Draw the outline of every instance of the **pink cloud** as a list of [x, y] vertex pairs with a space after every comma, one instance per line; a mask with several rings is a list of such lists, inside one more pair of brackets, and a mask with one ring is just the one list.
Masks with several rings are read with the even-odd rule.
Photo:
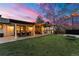
[[[38, 15], [39, 16], [40, 14], [41, 17], [45, 17], [36, 11], [29, 8], [23, 6], [25, 5], [21, 4], [17, 3], [19, 4], [14, 4], [14, 6], [10, 9], [4, 10], [6, 9], [0, 9], [0, 14], [4, 16], [2, 17], [9, 18], [13, 19], [11, 18], [23, 21], [35, 22]], [[46, 22], [50, 20], [46, 19], [45, 19]]]
[[19, 4], [16, 4], [15, 9], [19, 8], [17, 9], [24, 13], [29, 14], [32, 16], [36, 17], [41, 14], [29, 8], [23, 6], [25, 5], [21, 4], [17, 3]]

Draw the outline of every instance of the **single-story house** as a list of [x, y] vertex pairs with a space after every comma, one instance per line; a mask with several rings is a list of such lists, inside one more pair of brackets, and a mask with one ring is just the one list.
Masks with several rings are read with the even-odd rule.
[[[24, 21], [12, 19], [8, 19], [0, 17], [0, 37], [5, 37], [14, 36], [15, 38], [25, 36], [32, 36], [36, 34], [44, 34], [45, 32], [46, 30], [46, 32], [50, 30], [52, 30], [54, 29], [50, 29], [48, 30], [47, 28], [49, 27], [45, 27], [44, 24], [38, 24], [31, 22]], [[51, 28], [51, 27], [50, 26], [50, 28]]]
[[35, 35], [35, 23], [29, 22], [20, 21], [12, 19], [8, 19], [0, 17], [0, 37], [13, 36], [17, 37], [18, 36], [22, 36]]

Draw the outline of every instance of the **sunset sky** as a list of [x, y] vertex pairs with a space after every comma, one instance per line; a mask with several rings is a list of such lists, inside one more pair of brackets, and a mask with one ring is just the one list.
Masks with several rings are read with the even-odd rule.
[[[0, 15], [2, 15], [2, 17], [7, 18], [9, 18], [19, 20], [31, 22], [35, 22], [37, 17], [37, 16], [41, 15], [42, 17], [44, 14], [42, 11], [42, 10], [39, 5], [40, 4], [32, 3], [0, 3]], [[77, 8], [78, 9], [79, 9], [79, 6], [78, 5], [74, 5], [72, 4], [68, 6], [67, 6], [66, 10], [64, 14], [65, 15], [69, 15], [73, 12], [71, 11]], [[54, 8], [56, 11], [56, 13], [60, 13], [58, 11], [63, 9], [65, 6], [64, 5], [66, 4], [62, 3], [57, 3], [57, 4]], [[46, 21], [48, 21], [48, 19], [44, 17], [43, 19]], [[43, 8], [45, 8], [44, 6]], [[53, 5], [53, 4], [52, 3], [52, 5]], [[47, 8], [47, 7], [46, 6], [46, 8]], [[59, 14], [59, 16], [60, 16], [60, 15]], [[62, 14], [62, 16], [63, 16], [63, 15]], [[79, 11], [78, 11], [78, 12], [79, 12]]]
[[0, 15], [2, 15], [2, 17], [14, 19], [26, 21], [32, 22], [36, 22], [35, 21], [37, 17], [37, 16], [41, 15], [42, 16], [41, 10], [38, 4], [28, 3], [30, 4], [24, 4], [20, 3], [22, 4], [18, 3], [15, 4], [11, 3], [5, 3], [3, 4], [4, 3], [0, 4]]

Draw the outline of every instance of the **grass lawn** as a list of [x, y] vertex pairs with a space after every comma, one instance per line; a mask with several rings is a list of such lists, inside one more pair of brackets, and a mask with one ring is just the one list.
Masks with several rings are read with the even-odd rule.
[[61, 35], [49, 35], [47, 36], [41, 37], [29, 39], [22, 40], [14, 42], [7, 43], [3, 44], [0, 44], [0, 55], [9, 55], [13, 56], [11, 55], [19, 56], [17, 55], [22, 56], [29, 56], [27, 55], [32, 56], [34, 56], [32, 55], [37, 56], [61, 56], [66, 55], [64, 56], [69, 55], [67, 56], [72, 55], [79, 55], [79, 39], [77, 38], [73, 38], [76, 40], [70, 40], [65, 37]]

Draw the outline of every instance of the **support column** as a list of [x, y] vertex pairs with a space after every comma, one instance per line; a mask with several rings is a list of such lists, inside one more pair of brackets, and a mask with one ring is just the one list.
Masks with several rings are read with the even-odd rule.
[[33, 25], [33, 36], [35, 36], [35, 25]]
[[15, 40], [17, 37], [17, 33], [16, 28], [17, 24], [15, 24], [14, 27], [14, 32]]
[[44, 32], [44, 28], [45, 27], [41, 26], [42, 34], [43, 36]]
[[49, 35], [50, 33], [50, 25], [49, 27]]
[[5, 24], [3, 24], [3, 32], [4, 36], [7, 36], [7, 25]]

